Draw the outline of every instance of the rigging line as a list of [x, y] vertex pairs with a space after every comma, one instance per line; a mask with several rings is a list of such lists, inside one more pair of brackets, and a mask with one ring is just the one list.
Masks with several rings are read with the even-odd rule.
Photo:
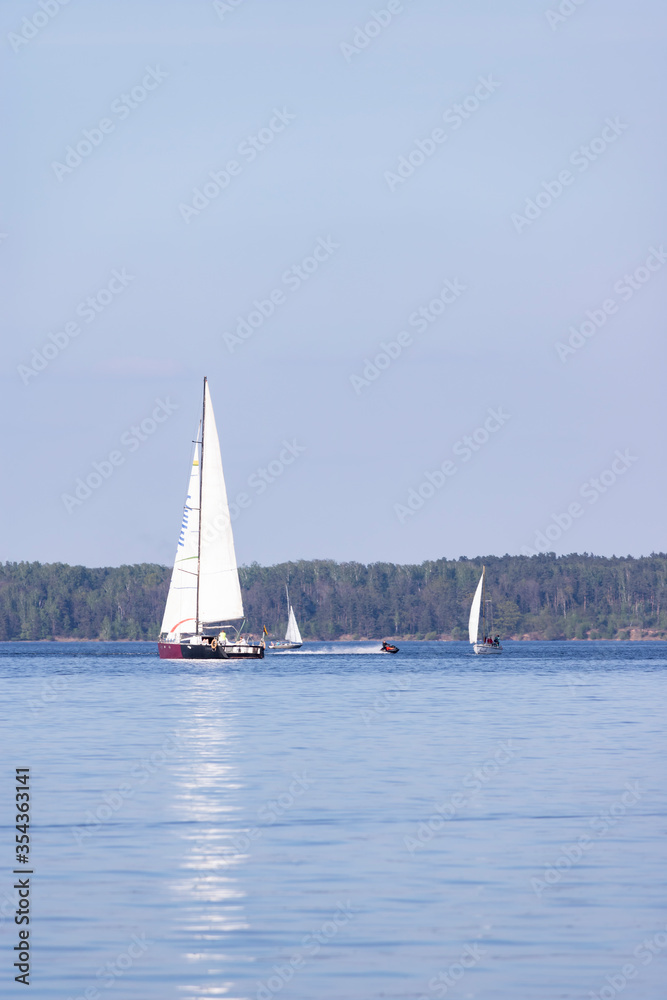
[[196, 602], [196, 626], [198, 632], [199, 630], [200, 594], [201, 541], [202, 523], [201, 510], [202, 506], [203, 490], [204, 451], [206, 404], [206, 392], [207, 378], [204, 376], [202, 406], [201, 441], [201, 445], [199, 465], [199, 508], [200, 514], [198, 526], [198, 548], [197, 579]]

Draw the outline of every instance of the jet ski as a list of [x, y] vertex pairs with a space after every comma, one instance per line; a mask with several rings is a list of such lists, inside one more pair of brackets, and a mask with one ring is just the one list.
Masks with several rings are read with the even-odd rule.
[[397, 653], [399, 650], [399, 648], [392, 644], [386, 641], [382, 641], [381, 652], [393, 653]]

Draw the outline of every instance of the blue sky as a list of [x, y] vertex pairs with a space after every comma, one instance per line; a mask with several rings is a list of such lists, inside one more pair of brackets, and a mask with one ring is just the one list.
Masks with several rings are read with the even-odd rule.
[[173, 559], [204, 375], [211, 381], [230, 499], [242, 498], [234, 525], [239, 561], [269, 563], [296, 558], [412, 562], [434, 557], [549, 550], [640, 555], [664, 548], [665, 465], [662, 453], [665, 345], [664, 94], [665, 10], [656, 0], [559, 3], [359, 2], [113, 0], [109, 3], [8, 0], [2, 6], [5, 156], [0, 248], [6, 285], [3, 382], [4, 558], [100, 565]]

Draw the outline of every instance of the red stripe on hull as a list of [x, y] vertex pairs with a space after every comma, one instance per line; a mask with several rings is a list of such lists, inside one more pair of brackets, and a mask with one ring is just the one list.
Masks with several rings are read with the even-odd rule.
[[170, 643], [158, 642], [158, 646], [159, 658], [165, 658], [182, 659], [183, 657], [180, 643]]

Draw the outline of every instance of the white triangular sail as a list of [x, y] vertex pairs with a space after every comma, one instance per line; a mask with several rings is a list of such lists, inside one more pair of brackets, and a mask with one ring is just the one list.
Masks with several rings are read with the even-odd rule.
[[[195, 632], [199, 525], [199, 503], [200, 481], [199, 447], [196, 443], [193, 459], [181, 527], [167, 601], [162, 621], [161, 632], [175, 637], [182, 632]], [[197, 440], [200, 436], [200, 428], [197, 434]]]
[[230, 517], [220, 451], [219, 440], [207, 381], [205, 381], [201, 497], [201, 539], [199, 573], [199, 622], [204, 623], [227, 621], [243, 617], [243, 607]]
[[476, 589], [471, 606], [469, 621], [469, 640], [471, 644], [478, 643], [479, 623], [484, 577], [485, 570], [484, 568]]
[[293, 607], [290, 604], [289, 609], [289, 615], [287, 629], [285, 639], [287, 641], [298, 644], [302, 644], [302, 639], [294, 613]]

